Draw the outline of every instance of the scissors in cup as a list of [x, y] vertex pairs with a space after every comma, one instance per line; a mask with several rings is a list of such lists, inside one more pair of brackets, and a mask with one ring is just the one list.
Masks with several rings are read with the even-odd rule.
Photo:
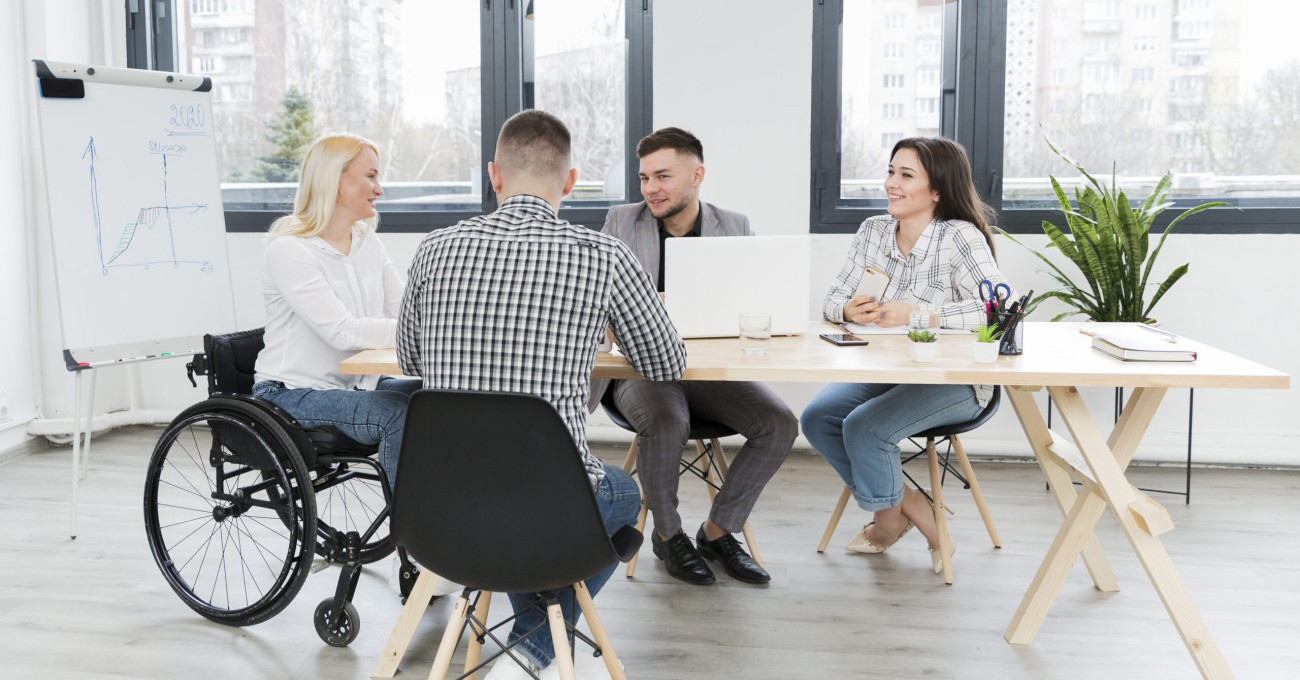
[[987, 304], [990, 315], [1005, 311], [1007, 299], [1010, 297], [1011, 291], [1008, 284], [1004, 283], [1000, 283], [994, 284], [990, 281], [986, 279], [979, 282], [979, 293], [982, 301]]

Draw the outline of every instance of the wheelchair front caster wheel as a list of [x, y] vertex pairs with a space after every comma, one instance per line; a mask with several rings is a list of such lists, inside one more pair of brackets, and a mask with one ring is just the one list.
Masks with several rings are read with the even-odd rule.
[[354, 605], [349, 602], [345, 603], [337, 620], [331, 623], [328, 619], [334, 602], [333, 598], [328, 598], [319, 603], [315, 611], [314, 622], [316, 631], [321, 640], [330, 646], [339, 647], [347, 647], [358, 636], [360, 626], [359, 615]]

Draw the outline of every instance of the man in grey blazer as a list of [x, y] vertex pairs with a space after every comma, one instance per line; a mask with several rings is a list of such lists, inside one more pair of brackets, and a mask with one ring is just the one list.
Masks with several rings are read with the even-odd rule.
[[[798, 421], [786, 404], [762, 383], [689, 381], [657, 382], [643, 380], [593, 381], [589, 409], [593, 410], [607, 389], [611, 389], [616, 406], [638, 433], [638, 473], [654, 526], [652, 544], [655, 555], [664, 561], [669, 575], [689, 583], [705, 586], [716, 579], [703, 557], [718, 561], [731, 578], [751, 584], [766, 584], [771, 577], [743, 548], [732, 534], [741, 530], [760, 493], [787, 456], [798, 431]], [[697, 195], [705, 174], [702, 145], [693, 134], [677, 128], [663, 128], [639, 141], [638, 151], [643, 202], [610, 208], [602, 231], [624, 241], [663, 293], [663, 243], [669, 238], [743, 236], [752, 235], [747, 216], [700, 201]], [[682, 528], [677, 496], [679, 459], [688, 441], [689, 422], [693, 416], [727, 425], [746, 438], [693, 544]]]

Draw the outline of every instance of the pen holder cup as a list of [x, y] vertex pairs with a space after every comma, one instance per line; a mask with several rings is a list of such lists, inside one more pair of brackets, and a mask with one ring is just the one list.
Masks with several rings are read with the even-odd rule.
[[1019, 355], [1023, 353], [1023, 334], [1024, 328], [1022, 311], [1012, 314], [997, 314], [997, 323], [999, 328], [1003, 329], [999, 345], [999, 355]]

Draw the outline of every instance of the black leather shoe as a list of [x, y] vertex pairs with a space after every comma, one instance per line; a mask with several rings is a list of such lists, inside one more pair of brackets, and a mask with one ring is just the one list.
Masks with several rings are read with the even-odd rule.
[[664, 561], [668, 574], [677, 579], [693, 585], [706, 585], [714, 583], [716, 579], [713, 573], [692, 544], [688, 536], [680, 532], [666, 541], [661, 540], [657, 532], [652, 531], [652, 547], [654, 555]]
[[731, 534], [727, 534], [714, 541], [707, 540], [703, 525], [695, 537], [699, 551], [703, 557], [720, 562], [728, 575], [734, 579], [745, 583], [759, 585], [769, 583], [771, 579], [770, 574], [764, 569], [748, 554], [744, 550], [739, 543]]

